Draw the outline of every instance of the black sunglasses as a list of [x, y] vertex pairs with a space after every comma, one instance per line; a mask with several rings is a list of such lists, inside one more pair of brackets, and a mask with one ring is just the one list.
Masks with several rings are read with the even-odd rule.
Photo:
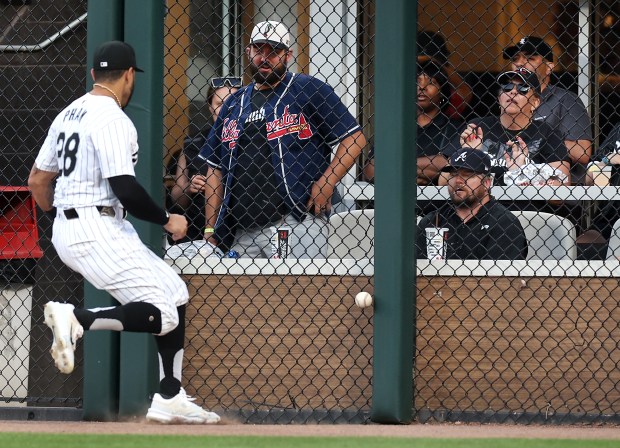
[[530, 90], [531, 86], [523, 84], [509, 83], [505, 84], [500, 85], [502, 91], [507, 93], [510, 92], [516, 87], [518, 93], [522, 95], [526, 95]]
[[242, 77], [217, 77], [210, 80], [210, 84], [212, 88], [217, 89], [221, 88], [227, 85], [232, 88], [237, 88], [242, 87]]

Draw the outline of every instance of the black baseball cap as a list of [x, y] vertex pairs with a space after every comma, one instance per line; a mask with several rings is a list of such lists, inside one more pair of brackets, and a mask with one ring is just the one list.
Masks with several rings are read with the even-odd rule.
[[489, 174], [491, 170], [491, 160], [489, 155], [484, 151], [467, 147], [463, 147], [450, 156], [449, 164], [442, 169], [443, 172], [452, 172], [458, 169], [466, 169], [479, 174]]
[[532, 88], [539, 94], [541, 93], [541, 89], [540, 82], [536, 74], [529, 70], [521, 67], [516, 70], [512, 71], [507, 71], [501, 74], [497, 77], [497, 81], [500, 85], [502, 84], [506, 84], [515, 78], [519, 78], [524, 84], [528, 85]]
[[137, 67], [135, 52], [132, 46], [124, 42], [118, 41], [109, 41], [100, 45], [95, 51], [93, 61], [93, 69], [97, 71], [106, 70], [126, 70], [133, 67], [137, 72], [143, 72], [143, 70]]
[[519, 41], [518, 43], [503, 50], [503, 59], [512, 59], [517, 53], [522, 52], [528, 55], [540, 55], [545, 59], [551, 62], [555, 61], [552, 49], [542, 38], [534, 36], [526, 36]]

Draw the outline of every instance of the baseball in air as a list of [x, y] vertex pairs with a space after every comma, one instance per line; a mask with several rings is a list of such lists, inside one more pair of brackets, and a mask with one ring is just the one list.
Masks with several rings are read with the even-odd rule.
[[367, 292], [359, 292], [355, 297], [355, 304], [361, 308], [364, 308], [372, 305], [373, 301], [373, 299], [371, 295]]

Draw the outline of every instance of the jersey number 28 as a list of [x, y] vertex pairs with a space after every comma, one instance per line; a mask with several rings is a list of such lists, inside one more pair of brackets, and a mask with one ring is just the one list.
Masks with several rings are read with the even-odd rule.
[[68, 176], [75, 169], [76, 161], [76, 156], [80, 140], [78, 133], [73, 133], [67, 139], [64, 132], [62, 132], [58, 135], [57, 144], [57, 157], [62, 161], [62, 166], [59, 173], [63, 176]]

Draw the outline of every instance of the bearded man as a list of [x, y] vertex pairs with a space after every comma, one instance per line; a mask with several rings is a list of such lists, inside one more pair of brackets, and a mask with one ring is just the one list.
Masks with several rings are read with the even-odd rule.
[[493, 183], [491, 173], [491, 158], [483, 151], [467, 147], [463, 147], [452, 155], [448, 165], [442, 170], [448, 173], [448, 190], [451, 200], [435, 212], [430, 213], [423, 217], [418, 224], [417, 243], [417, 258], [423, 259], [428, 257], [427, 244], [427, 229], [446, 229], [444, 234], [446, 259], [466, 259], [517, 260], [526, 258], [528, 248], [524, 231], [517, 217], [490, 195], [490, 190]]
[[246, 53], [253, 82], [232, 95], [223, 105], [218, 118], [200, 154], [209, 166], [205, 194], [207, 199], [205, 239], [214, 252], [233, 250], [241, 257], [264, 258], [284, 256], [274, 251], [272, 241], [285, 233], [289, 236], [286, 244], [291, 258], [323, 258], [326, 252], [328, 228], [327, 222], [336, 185], [356, 162], [367, 142], [358, 123], [329, 85], [311, 76], [288, 72], [288, 66], [293, 57], [289, 31], [281, 22], [267, 21], [254, 26]]

